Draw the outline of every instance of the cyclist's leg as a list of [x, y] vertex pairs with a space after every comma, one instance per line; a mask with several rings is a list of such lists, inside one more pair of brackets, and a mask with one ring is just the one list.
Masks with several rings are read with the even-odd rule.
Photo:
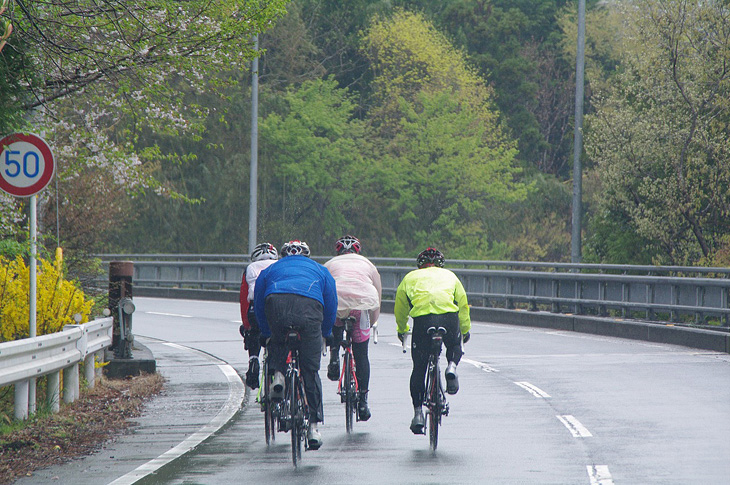
[[329, 380], [336, 381], [339, 379], [340, 371], [340, 365], [339, 352], [341, 343], [343, 339], [344, 328], [338, 318], [332, 330], [333, 340], [333, 344], [330, 348], [330, 361], [327, 370], [327, 376]]
[[[265, 310], [269, 326], [271, 330], [271, 338], [267, 346], [268, 353], [270, 358], [269, 367], [270, 374], [279, 373], [283, 383], [283, 375], [286, 370], [286, 362], [287, 350], [285, 344], [285, 337], [284, 332], [286, 327], [290, 325], [287, 308], [289, 306], [287, 300], [290, 295], [284, 294], [272, 294], [267, 297], [265, 303]], [[280, 393], [276, 392], [272, 392], [272, 397], [281, 397]]]
[[461, 334], [459, 326], [458, 313], [448, 313], [443, 315], [439, 315], [440, 325], [446, 328], [447, 332], [444, 338], [444, 343], [446, 347], [446, 356], [448, 363], [445, 373], [446, 381], [446, 389], [449, 394], [456, 394], [459, 389], [459, 383], [456, 368], [463, 354], [461, 343]]
[[256, 390], [259, 386], [259, 375], [260, 371], [259, 356], [261, 347], [260, 342], [260, 330], [254, 314], [251, 310], [248, 315], [250, 326], [246, 337], [249, 356], [249, 362], [248, 369], [246, 373], [246, 384], [251, 388]]
[[360, 421], [367, 421], [371, 416], [371, 412], [368, 405], [367, 399], [369, 387], [370, 371], [370, 365], [368, 355], [369, 341], [365, 341], [351, 344], [356, 367], [356, 376], [358, 384], [359, 395], [358, 406], [358, 413]]
[[425, 378], [427, 369], [430, 345], [430, 338], [427, 333], [427, 330], [430, 325], [430, 314], [414, 318], [412, 329], [411, 346], [411, 353], [413, 364], [413, 368], [410, 381], [410, 389], [412, 401], [414, 408], [414, 416], [411, 422], [410, 428], [413, 433], [420, 434], [424, 433], [425, 420], [422, 409], [422, 404], [424, 399], [425, 385]]

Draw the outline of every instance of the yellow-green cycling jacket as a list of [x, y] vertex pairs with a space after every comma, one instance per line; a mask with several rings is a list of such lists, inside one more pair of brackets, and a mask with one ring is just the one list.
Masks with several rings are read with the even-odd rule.
[[430, 314], [459, 313], [460, 330], [463, 335], [471, 330], [470, 312], [465, 291], [462, 284], [456, 275], [449, 270], [437, 267], [426, 267], [409, 272], [400, 283], [396, 292], [394, 313], [399, 334], [409, 331], [408, 316], [415, 317]]

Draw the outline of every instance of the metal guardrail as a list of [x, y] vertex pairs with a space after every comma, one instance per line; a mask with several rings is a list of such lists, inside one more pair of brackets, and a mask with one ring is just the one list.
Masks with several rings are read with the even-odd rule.
[[48, 404], [55, 413], [59, 410], [59, 398], [61, 394], [60, 374], [63, 370], [63, 402], [73, 402], [78, 398], [80, 385], [79, 372], [79, 363], [84, 362], [84, 375], [89, 387], [93, 387], [97, 376], [101, 373], [95, 369], [95, 359], [101, 351], [112, 344], [112, 331], [113, 319], [109, 317], [78, 325], [66, 325], [62, 332], [8, 342], [0, 343], [0, 387], [15, 384], [15, 419], [24, 419], [28, 417], [29, 408], [34, 411], [35, 404], [34, 399], [29, 399], [30, 380], [48, 375]]
[[[710, 329], [730, 330], [730, 308], [728, 304], [730, 289], [730, 268], [618, 265], [492, 261], [447, 260], [447, 266], [460, 277], [472, 305], [476, 307], [539, 310], [580, 315], [615, 316], [624, 318], [692, 325]], [[104, 261], [131, 259], [134, 263], [134, 282], [136, 286], [238, 291], [248, 255], [113, 254], [99, 255]], [[370, 258], [382, 274], [384, 299], [392, 299], [402, 278], [415, 267], [414, 260], [401, 258]], [[314, 256], [315, 261], [324, 262], [331, 258]]]

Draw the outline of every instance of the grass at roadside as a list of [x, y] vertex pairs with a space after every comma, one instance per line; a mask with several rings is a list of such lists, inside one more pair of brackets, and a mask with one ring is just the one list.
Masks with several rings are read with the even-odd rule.
[[61, 463], [97, 450], [103, 443], [128, 428], [141, 413], [145, 402], [162, 390], [164, 379], [160, 374], [148, 374], [125, 379], [104, 379], [93, 388], [84, 390], [77, 402], [61, 405], [60, 413], [54, 414], [42, 411], [23, 423], [5, 423], [0, 430], [0, 483], [9, 483], [21, 476], [32, 475], [34, 470]]

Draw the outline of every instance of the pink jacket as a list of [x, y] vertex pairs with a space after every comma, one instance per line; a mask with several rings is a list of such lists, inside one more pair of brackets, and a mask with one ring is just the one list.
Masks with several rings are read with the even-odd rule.
[[338, 320], [347, 317], [352, 310], [368, 311], [368, 325], [365, 321], [361, 321], [362, 325], [357, 325], [354, 340], [357, 342], [367, 340], [370, 334], [370, 325], [378, 321], [382, 292], [381, 278], [376, 268], [366, 257], [353, 253], [348, 253], [333, 258], [324, 264], [335, 279], [338, 299], [338, 310], [337, 314]]

